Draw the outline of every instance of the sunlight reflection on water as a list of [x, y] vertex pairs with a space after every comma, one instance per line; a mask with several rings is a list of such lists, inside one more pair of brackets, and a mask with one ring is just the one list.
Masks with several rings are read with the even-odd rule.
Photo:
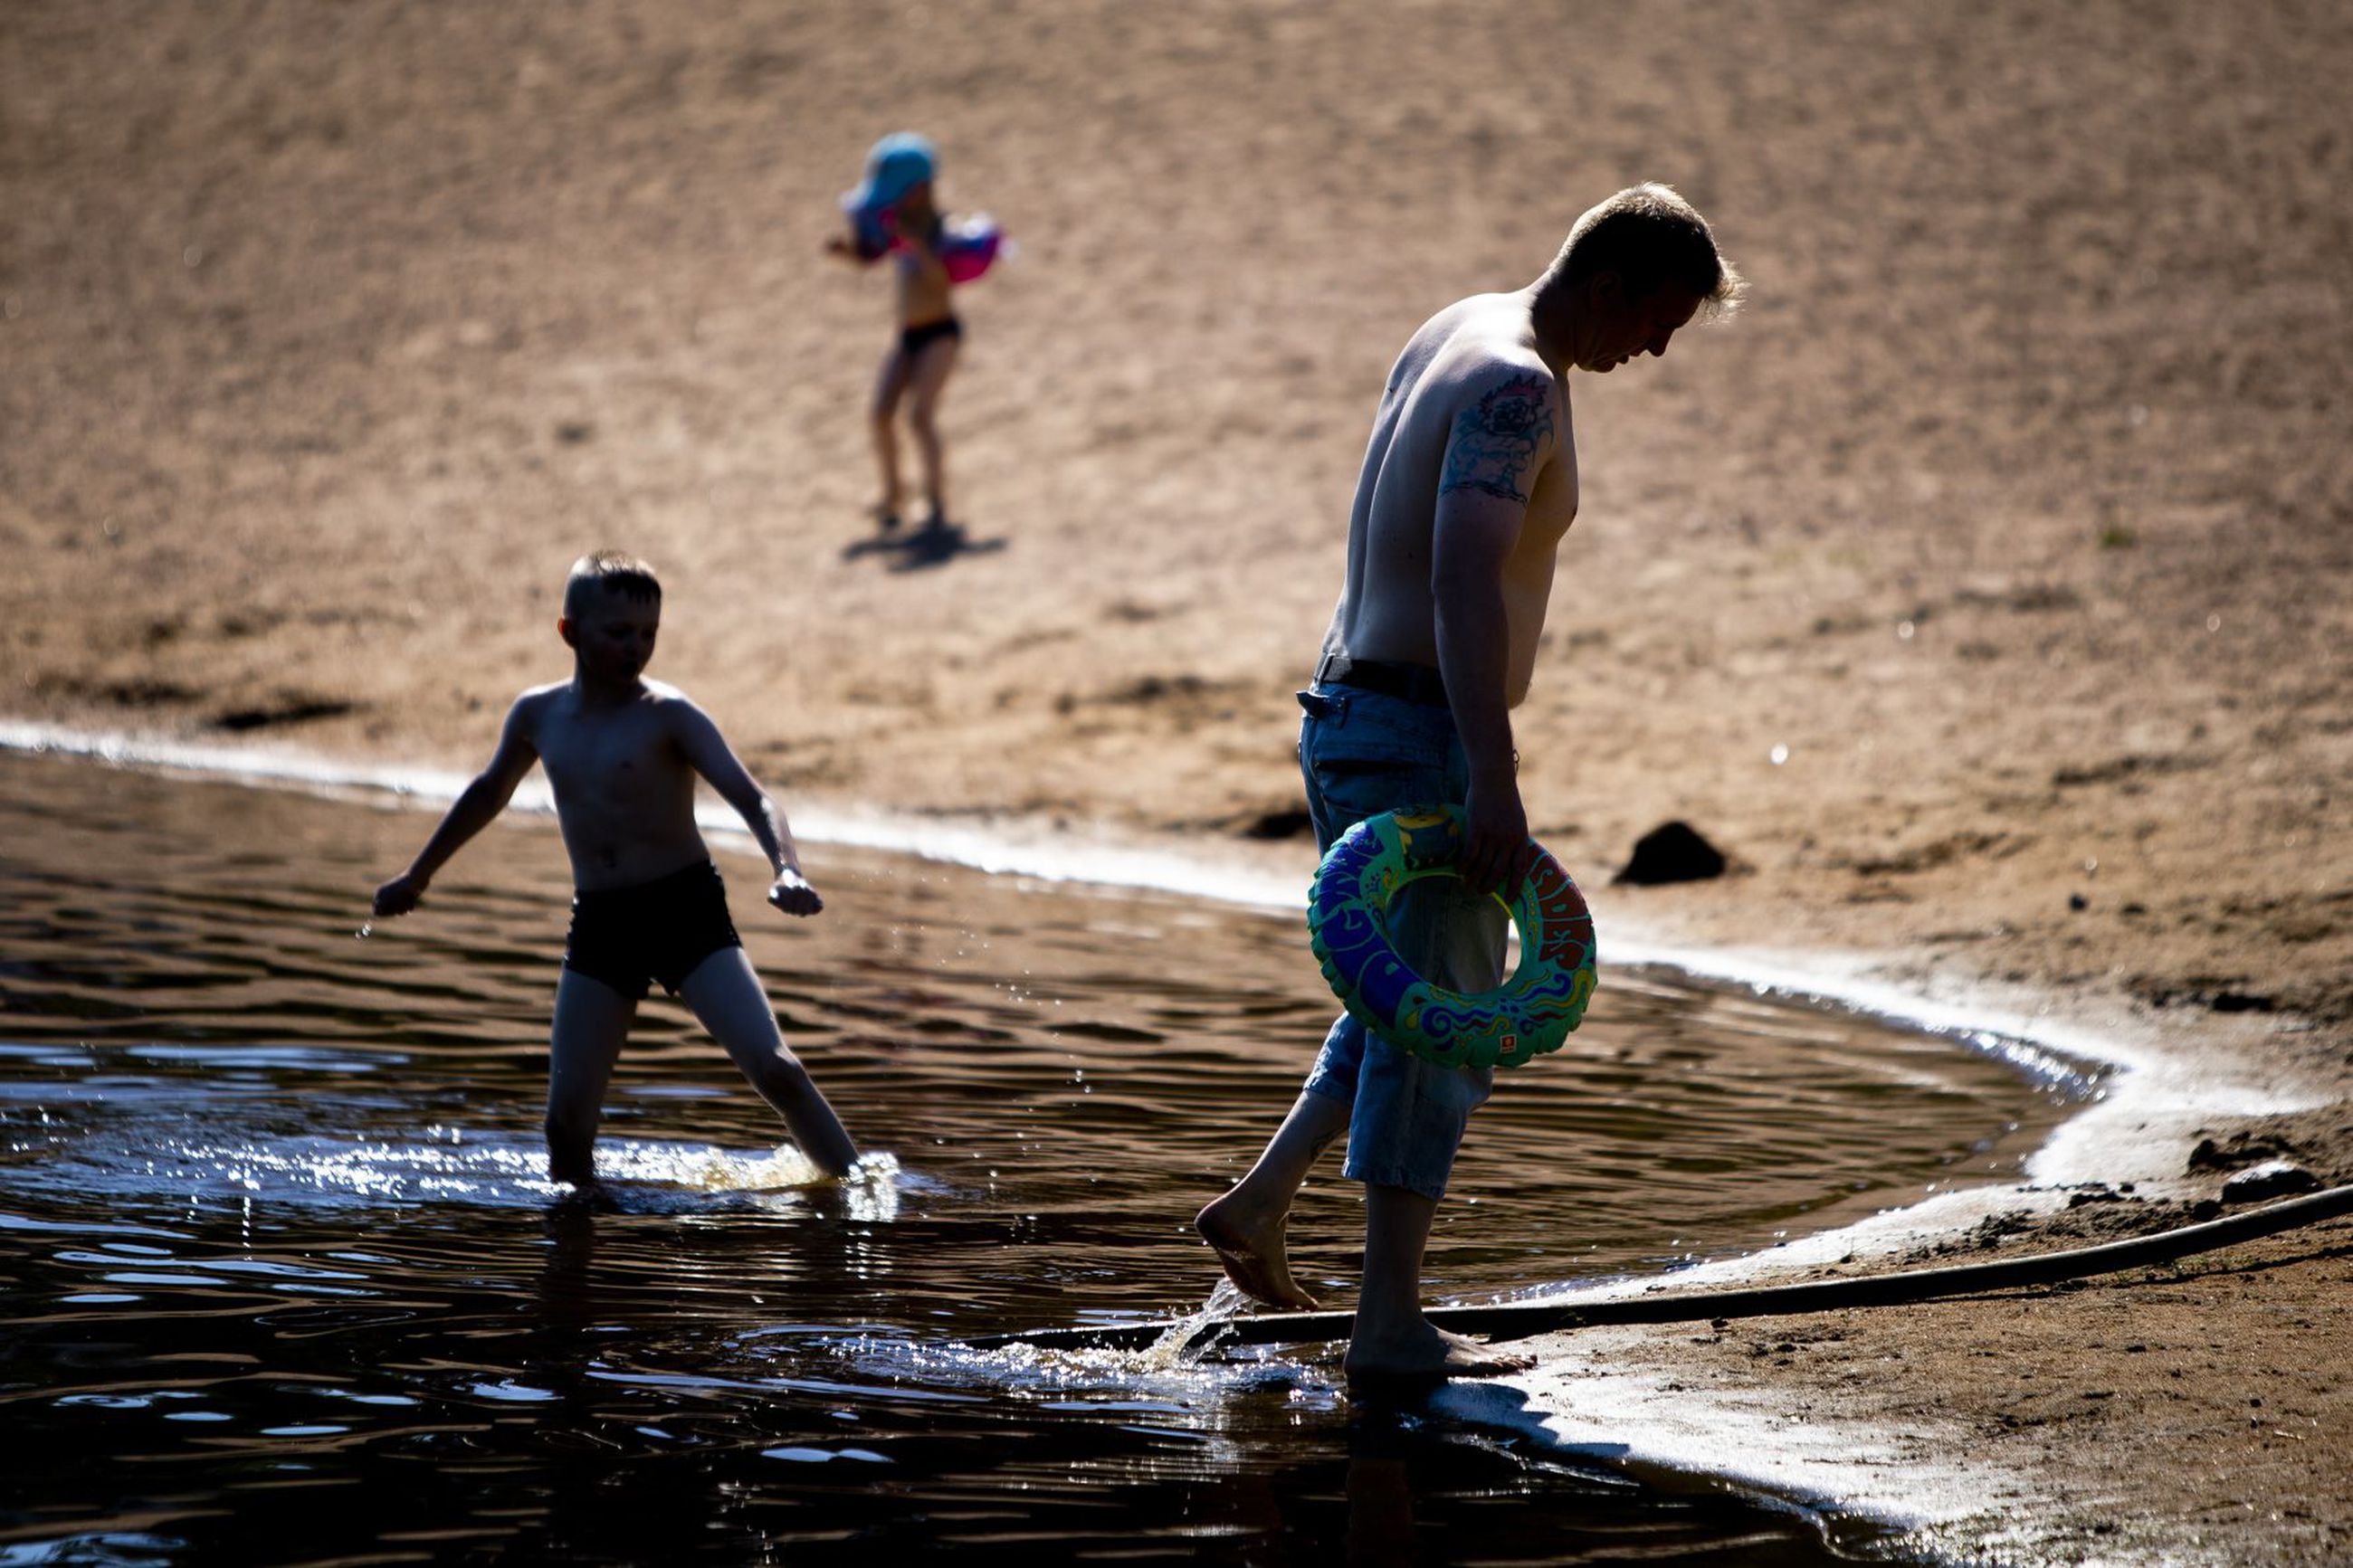
[[[791, 1040], [871, 1154], [852, 1180], [824, 1181], [719, 1053], [670, 1003], [649, 1001], [615, 1072], [597, 1161], [609, 1204], [558, 1203], [538, 1138], [549, 1000], [567, 891], [554, 836], [533, 822], [484, 835], [440, 880], [426, 910], [353, 942], [354, 910], [427, 826], [417, 815], [1, 757], [0, 1267], [16, 1370], [0, 1399], [33, 1456], [22, 1476], [56, 1523], [38, 1552], [172, 1562], [234, 1558], [239, 1531], [292, 1530], [314, 1555], [364, 1555], [412, 1529], [467, 1551], [601, 1561], [835, 1554], [1113, 1551], [1191, 1562], [1213, 1541], [1252, 1561], [1331, 1561], [1361, 1494], [1397, 1507], [1528, 1564], [1605, 1550], [1694, 1560], [1763, 1531], [1760, 1563], [1827, 1561], [1813, 1528], [1721, 1500], [1669, 1499], [1346, 1399], [1322, 1355], [1219, 1352], [1213, 1328], [1239, 1306], [1185, 1220], [1245, 1166], [1290, 1100], [1331, 1012], [1298, 921], [1145, 894], [1010, 880], [837, 850], [811, 858], [831, 907], [819, 921], [765, 921], [737, 878], [745, 940]], [[1922, 1185], [2004, 1175], [2065, 1108], [2062, 1091], [1946, 1042], [1652, 975], [1613, 973], [1572, 1048], [1509, 1078], [1476, 1124], [1430, 1250], [1433, 1294], [1491, 1297], [1741, 1250], [1908, 1199]], [[1303, 1278], [1345, 1299], [1362, 1219], [1354, 1190], [1326, 1178], [1304, 1194], [1293, 1224]], [[1147, 1352], [976, 1351], [960, 1341], [1007, 1329], [1165, 1315], [1186, 1321]], [[581, 1455], [629, 1481], [627, 1504], [582, 1478]], [[169, 1516], [153, 1546], [105, 1547]], [[891, 1474], [887, 1494], [827, 1479]]]

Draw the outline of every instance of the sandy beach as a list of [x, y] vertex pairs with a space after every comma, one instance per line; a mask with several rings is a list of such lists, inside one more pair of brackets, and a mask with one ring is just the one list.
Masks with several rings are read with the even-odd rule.
[[[1337, 590], [1346, 505], [1387, 364], [1419, 321], [1457, 296], [1527, 282], [1585, 205], [1637, 178], [1668, 180], [1706, 213], [1754, 292], [1736, 321], [1685, 334], [1667, 359], [1572, 382], [1583, 484], [1533, 697], [1515, 718], [1532, 824], [1590, 889], [1604, 932], [1861, 978], [1925, 1001], [2098, 1038], [2194, 1089], [2048, 1180], [2109, 1184], [2113, 1202], [2051, 1203], [1946, 1247], [2004, 1252], [2177, 1223], [2236, 1167], [2284, 1156], [2330, 1184], [2353, 1179], [2353, 466], [2342, 431], [2353, 402], [2351, 15], [2328, 5], [1500, 7], [1297, 5], [669, 8], [595, 1], [562, 13], [437, 5], [32, 8], [0, 26], [0, 718], [455, 769], [487, 753], [506, 697], [566, 668], [551, 624], [567, 563], [606, 543], [651, 557], [669, 585], [659, 674], [702, 700], [788, 807], [1082, 835], [1304, 876], [1293, 705]], [[1959, 1463], [1977, 1479], [1936, 1539], [1966, 1560], [2336, 1563], [2353, 1552], [2352, 1227], [2340, 1223], [2155, 1275], [1924, 1308], [1569, 1342], [1554, 1354]], [[944, 410], [957, 539], [937, 552], [876, 546], [863, 406], [888, 329], [886, 285], [821, 253], [868, 142], [903, 124], [938, 140], [948, 206], [993, 211], [1019, 249], [958, 300], [970, 332]], [[1687, 821], [1732, 858], [1729, 876], [1661, 889], [1609, 885], [1640, 834]]]

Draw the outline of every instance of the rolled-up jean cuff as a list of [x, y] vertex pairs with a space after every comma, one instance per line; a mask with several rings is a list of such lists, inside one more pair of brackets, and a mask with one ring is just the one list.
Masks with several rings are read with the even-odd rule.
[[1360, 1075], [1343, 1173], [1348, 1180], [1409, 1190], [1436, 1201], [1444, 1195], [1468, 1119], [1488, 1095], [1493, 1073], [1479, 1069], [1445, 1069], [1415, 1059], [1377, 1040], [1370, 1040]]
[[1433, 1202], [1443, 1200], [1451, 1167], [1433, 1176], [1425, 1169], [1409, 1170], [1401, 1166], [1359, 1166], [1352, 1163], [1344, 1167], [1343, 1176], [1368, 1186], [1378, 1185], [1411, 1191]]
[[1366, 1026], [1345, 1011], [1334, 1019], [1302, 1091], [1353, 1105], [1358, 1092], [1367, 1042]]
[[1356, 1098], [1355, 1083], [1344, 1079], [1337, 1075], [1321, 1070], [1312, 1071], [1303, 1087], [1303, 1092], [1352, 1105]]

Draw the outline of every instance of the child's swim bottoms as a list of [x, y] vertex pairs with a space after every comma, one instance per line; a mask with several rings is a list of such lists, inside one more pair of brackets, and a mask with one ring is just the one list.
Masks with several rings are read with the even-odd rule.
[[933, 342], [944, 339], [960, 339], [962, 332], [960, 320], [952, 316], [920, 325], [902, 329], [900, 335], [901, 353], [910, 361]]
[[714, 865], [707, 860], [650, 881], [627, 888], [575, 891], [564, 967], [605, 984], [632, 1002], [644, 998], [656, 979], [674, 996], [689, 974], [713, 952], [742, 944], [727, 910], [723, 882]]

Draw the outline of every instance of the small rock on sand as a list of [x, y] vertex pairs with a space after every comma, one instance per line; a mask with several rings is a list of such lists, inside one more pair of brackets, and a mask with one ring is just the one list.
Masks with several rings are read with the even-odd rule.
[[2310, 1170], [2284, 1160], [2272, 1160], [2242, 1170], [2226, 1181], [2221, 1190], [2221, 1200], [2227, 1205], [2245, 1204], [2317, 1190], [2323, 1184]]
[[1658, 885], [1716, 878], [1725, 874], [1725, 856], [1689, 825], [1679, 820], [1666, 822], [1638, 839], [1630, 860], [1613, 879], [1620, 884]]

